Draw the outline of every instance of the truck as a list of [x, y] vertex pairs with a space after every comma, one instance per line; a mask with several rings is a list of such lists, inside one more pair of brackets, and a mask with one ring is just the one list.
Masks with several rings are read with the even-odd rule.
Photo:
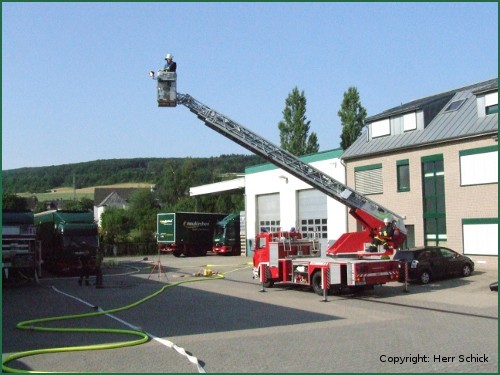
[[5, 281], [16, 280], [23, 277], [30, 279], [37, 276], [37, 257], [36, 234], [33, 211], [27, 211], [2, 210], [2, 279]]
[[221, 255], [241, 255], [240, 223], [240, 212], [236, 213], [232, 213], [216, 223], [212, 249], [213, 253]]
[[99, 244], [98, 227], [92, 212], [82, 211], [50, 210], [34, 214], [37, 238], [40, 242], [41, 246], [42, 267], [46, 270], [58, 274], [64, 274], [73, 275], [78, 273], [81, 268], [80, 257], [88, 250], [91, 260], [90, 265], [90, 271], [95, 273], [95, 258]]
[[[271, 287], [275, 283], [291, 283], [311, 286], [316, 292], [315, 283], [321, 278], [321, 291], [347, 287], [357, 289], [373, 288], [374, 286], [397, 280], [397, 268], [400, 263], [390, 258], [399, 247], [404, 244], [407, 232], [403, 217], [388, 209], [305, 162], [289, 152], [277, 146], [221, 113], [198, 101], [188, 94], [177, 93], [169, 97], [178, 104], [184, 105], [210, 128], [268, 161], [314, 188], [347, 206], [350, 213], [365, 230], [357, 232], [345, 233], [326, 251], [326, 255], [322, 257], [309, 239], [309, 244], [302, 243], [298, 246], [294, 246], [296, 241], [305, 242], [301, 235], [297, 234], [290, 235], [295, 231], [272, 233], [263, 232], [257, 235], [256, 242], [258, 249], [253, 255], [254, 274]], [[392, 237], [386, 241], [385, 246], [376, 248], [376, 252], [367, 251], [373, 238], [384, 224], [384, 220], [389, 220], [394, 230]], [[158, 93], [158, 106], [163, 107], [163, 98]], [[158, 91], [164, 83], [158, 80]], [[154, 72], [150, 72], [151, 77], [155, 80]], [[302, 273], [301, 277], [296, 277], [298, 272]], [[302, 255], [298, 254], [301, 247]], [[285, 246], [290, 246], [287, 252]]]
[[169, 213], [161, 213], [157, 214], [157, 244], [161, 247], [162, 251], [171, 253], [176, 257], [183, 255], [186, 257], [205, 256], [212, 247], [214, 233], [217, 222], [225, 218], [228, 214], [214, 213], [182, 212], [173, 212]]

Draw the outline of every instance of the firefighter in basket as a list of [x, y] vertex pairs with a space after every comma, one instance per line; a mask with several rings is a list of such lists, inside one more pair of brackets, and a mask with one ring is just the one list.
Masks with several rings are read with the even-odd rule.
[[390, 222], [389, 218], [384, 218], [384, 226], [380, 230], [376, 236], [374, 236], [369, 248], [367, 252], [378, 252], [378, 245], [382, 245], [385, 250], [388, 250], [390, 246], [389, 247], [388, 241], [392, 241], [392, 238], [394, 234], [394, 221]]

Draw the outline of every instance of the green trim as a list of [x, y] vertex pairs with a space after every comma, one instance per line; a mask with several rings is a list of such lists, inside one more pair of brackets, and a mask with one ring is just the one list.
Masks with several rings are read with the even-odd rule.
[[404, 165], [409, 165], [409, 159], [404, 159], [402, 160], [398, 160], [396, 163], [397, 166]]
[[354, 168], [354, 172], [357, 172], [370, 170], [381, 169], [382, 167], [382, 163], [377, 163], [379, 164], [375, 164], [364, 166], [356, 167]]
[[498, 145], [492, 145], [494, 146], [489, 146], [471, 149], [463, 150], [459, 151], [459, 157], [464, 156], [480, 154], [492, 152], [498, 152]]
[[[344, 151], [342, 148], [336, 148], [338, 149], [329, 150], [312, 154], [301, 156], [298, 158], [302, 161], [306, 163], [310, 163], [332, 159], [338, 158], [339, 160]], [[279, 169], [277, 166], [271, 163], [266, 163], [268, 164], [263, 164], [249, 167], [245, 168], [245, 174], [250, 174], [262, 172], [272, 170]]]
[[443, 154], [437, 154], [433, 155], [425, 156], [421, 157], [421, 161], [422, 163], [429, 162], [440, 161], [444, 160], [443, 158]]
[[498, 218], [473, 218], [471, 219], [462, 219], [462, 225], [471, 225], [490, 224], [498, 224]]

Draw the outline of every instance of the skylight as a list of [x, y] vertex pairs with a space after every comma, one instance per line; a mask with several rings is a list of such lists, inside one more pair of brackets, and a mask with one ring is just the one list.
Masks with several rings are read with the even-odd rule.
[[452, 102], [446, 109], [445, 112], [449, 112], [458, 110], [466, 100], [467, 99], [460, 99], [462, 100], [457, 100]]

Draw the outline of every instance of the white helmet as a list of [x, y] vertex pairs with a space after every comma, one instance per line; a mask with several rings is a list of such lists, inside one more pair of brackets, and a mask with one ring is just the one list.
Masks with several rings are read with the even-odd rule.
[[384, 219], [384, 223], [387, 224], [390, 222], [389, 218], [387, 217], [385, 218]]
[[170, 59], [174, 58], [173, 57], [170, 53], [168, 55], [167, 53], [165, 60]]

